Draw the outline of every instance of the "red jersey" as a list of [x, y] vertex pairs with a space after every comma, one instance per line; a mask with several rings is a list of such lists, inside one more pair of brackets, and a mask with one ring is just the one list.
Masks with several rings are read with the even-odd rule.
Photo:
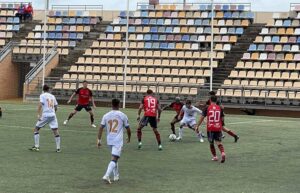
[[219, 105], [215, 104], [210, 104], [203, 112], [203, 116], [207, 116], [207, 131], [222, 131], [222, 122], [224, 115], [222, 108]]
[[175, 112], [176, 110], [177, 115], [179, 115], [181, 110], [184, 105], [182, 102], [176, 103], [178, 102], [174, 102], [172, 103], [171, 103], [169, 107], [171, 107]]
[[78, 94], [78, 98], [77, 103], [80, 105], [88, 105], [90, 101], [90, 99], [92, 96], [92, 91], [90, 89], [86, 88], [78, 88], [75, 93]]
[[142, 101], [143, 107], [144, 105], [144, 116], [155, 117], [157, 116], [157, 112], [159, 103], [158, 99], [153, 96], [149, 95], [147, 95], [147, 97], [146, 95]]

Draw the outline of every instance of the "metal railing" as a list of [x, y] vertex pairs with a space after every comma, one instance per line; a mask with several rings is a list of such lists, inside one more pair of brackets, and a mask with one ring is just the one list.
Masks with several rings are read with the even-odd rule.
[[52, 10], [55, 10], [68, 11], [68, 12], [72, 10], [81, 11], [100, 11], [101, 13], [101, 15], [98, 15], [103, 17], [103, 5], [52, 5]]
[[19, 42], [11, 41], [8, 43], [1, 49], [0, 54], [0, 60], [1, 62], [4, 58], [13, 48], [14, 47], [19, 44]]

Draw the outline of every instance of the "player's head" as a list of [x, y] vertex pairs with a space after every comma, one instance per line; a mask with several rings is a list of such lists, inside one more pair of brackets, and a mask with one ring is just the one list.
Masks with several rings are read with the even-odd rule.
[[192, 103], [191, 100], [187, 100], [186, 102], [186, 106], [187, 108], [191, 108], [192, 107]]
[[213, 95], [210, 97], [210, 101], [213, 103], [216, 103], [217, 101], [217, 96]]
[[43, 88], [44, 93], [45, 92], [49, 92], [50, 88], [48, 85], [44, 85]]
[[153, 91], [150, 89], [148, 89], [146, 93], [148, 94], [146, 95], [153, 95]]
[[180, 101], [180, 97], [179, 96], [175, 98], [175, 102], [179, 103]]
[[112, 108], [116, 110], [119, 109], [120, 104], [120, 100], [118, 99], [112, 99]]
[[83, 83], [83, 87], [86, 88], [87, 88], [87, 84], [88, 84], [86, 80], [84, 80]]

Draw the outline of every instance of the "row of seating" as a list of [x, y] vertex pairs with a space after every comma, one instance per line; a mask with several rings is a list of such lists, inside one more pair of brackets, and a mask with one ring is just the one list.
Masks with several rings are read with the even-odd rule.
[[[67, 41], [55, 40], [51, 40], [47, 41], [46, 39], [46, 46], [54, 47], [52, 46], [57, 45], [59, 47], [76, 47], [76, 41]], [[23, 46], [30, 47], [38, 47], [43, 46], [43, 42], [45, 41], [41, 40], [21, 40], [20, 44], [21, 48], [22, 46], [25, 47]]]
[[15, 24], [19, 24], [20, 22], [19, 17], [0, 17], [0, 23], [4, 23]]
[[263, 28], [260, 34], [263, 35], [267, 35], [265, 34], [272, 35], [300, 35], [300, 29], [298, 24], [297, 28], [293, 28], [289, 27], [290, 28], [280, 27], [276, 28], [272, 27], [268, 28]]
[[278, 70], [300, 70], [300, 63], [295, 63], [291, 62], [291, 63], [283, 62], [277, 63], [279, 62], [258, 62], [248, 61], [250, 62], [239, 61], [236, 66], [235, 68], [238, 69], [261, 69]]
[[[76, 32], [66, 33], [68, 32], [63, 33], [57, 32], [59, 33], [51, 32], [50, 33], [46, 33], [46, 39], [65, 39], [76, 40], [80, 40], [84, 38], [84, 33], [74, 33]], [[29, 32], [27, 39], [43, 39], [44, 37], [44, 33], [40, 32]]]
[[11, 3], [7, 2], [9, 3], [3, 2], [1, 2], [0, 5], [1, 9], [5, 9], [16, 10], [20, 7], [21, 3]]
[[249, 51], [253, 51], [270, 52], [299, 52], [299, 45], [297, 44], [251, 44], [248, 50]]
[[267, 26], [273, 27], [274, 26], [283, 27], [287, 27], [294, 26], [298, 27], [300, 23], [299, 19], [273, 19], [275, 20], [270, 20], [267, 24]]
[[65, 10], [61, 11], [62, 10], [51, 10], [50, 12], [49, 10], [48, 17], [97, 17], [97, 12], [95, 11], [89, 11], [75, 10], [77, 11], [73, 10], [67, 10], [69, 11]]
[[[212, 9], [211, 4], [185, 4], [187, 5], [182, 4], [164, 5], [160, 4], [156, 5], [147, 4], [143, 4], [138, 8], [141, 10], [183, 10], [197, 10], [195, 11], [202, 10], [210, 10]], [[226, 11], [230, 10], [233, 11], [248, 11], [250, 10], [250, 6], [248, 5], [238, 4], [240, 5], [234, 4], [215, 4], [214, 7], [215, 10], [219, 10]], [[121, 14], [126, 15], [126, 12], [121, 12]]]
[[15, 16], [16, 12], [17, 11], [9, 10], [1, 10], [0, 12], [0, 16], [4, 16], [7, 17], [11, 16]]
[[294, 34], [290, 34], [290, 36], [275, 36], [277, 35], [269, 36], [257, 36], [254, 42], [257, 43], [292, 43], [290, 44], [295, 43], [300, 43], [300, 37], [294, 36]]
[[[159, 34], [161, 35], [155, 34], [144, 34], [147, 39], [151, 38], [150, 40], [159, 38], [157, 39], [163, 41], [174, 39], [173, 40], [177, 41], [181, 41], [184, 34]], [[125, 37], [120, 34], [115, 34], [109, 33], [105, 34], [103, 33], [99, 36], [98, 40], [101, 40], [101, 43], [109, 41], [114, 40], [115, 44], [118, 44], [122, 42], [116, 42], [119, 40], [125, 40]], [[215, 35], [214, 38], [214, 42], [227, 42], [236, 43], [237, 41], [237, 36], [235, 35]], [[190, 40], [190, 41], [201, 42], [211, 42], [211, 35], [189, 35], [187, 34], [186, 38]], [[136, 34], [130, 34], [129, 37], [132, 40], [137, 39]], [[136, 43], [134, 42], [129, 42], [132, 43]], [[145, 43], [143, 42], [138, 42], [141, 43]]]
[[[14, 47], [13, 52], [15, 54], [22, 54], [31, 55], [29, 54], [34, 55], [39, 55], [44, 53], [43, 50], [44, 49], [40, 46], [36, 47], [30, 47], [20, 46], [18, 47]], [[57, 48], [58, 53], [61, 55], [67, 55], [69, 54], [69, 50], [66, 48]], [[47, 52], [49, 52], [52, 48], [52, 46], [50, 45], [48, 46], [47, 47]]]
[[18, 25], [1, 25], [0, 23], [0, 31], [19, 31], [20, 27], [19, 23]]
[[[207, 51], [202, 52], [196, 51], [170, 51], [172, 52], [166, 51], [162, 51], [161, 54], [160, 54], [156, 52], [158, 54], [148, 55], [139, 55], [137, 50], [130, 50], [128, 54], [130, 58], [131, 57], [139, 57], [143, 58], [147, 57], [160, 58], [184, 58], [189, 59], [193, 58], [197, 59], [210, 59], [210, 52], [205, 52]], [[104, 49], [95, 49], [87, 48], [84, 54], [86, 56], [103, 56], [118, 57], [122, 56], [123, 58], [125, 52], [122, 48], [122, 50]], [[219, 60], [224, 58], [225, 56], [224, 52], [214, 52], [213, 55], [216, 60]]]
[[90, 32], [91, 30], [91, 26], [75, 25], [46, 25], [45, 27], [42, 25], [36, 25], [33, 31], [43, 31], [45, 30], [49, 32], [49, 31], [56, 32], [60, 31], [63, 32]]
[[220, 94], [224, 96], [239, 97], [243, 96], [243, 97], [262, 98], [285, 99], [300, 99], [300, 92], [286, 91], [276, 91], [258, 90], [243, 90], [245, 91], [238, 89], [223, 89], [219, 91]]
[[[203, 85], [205, 82], [205, 80], [201, 78], [182, 78], [174, 77], [144, 76], [130, 76], [130, 75], [126, 77], [127, 82], [128, 81], [139, 82], [152, 82], [150, 83], [156, 82], [161, 84], [162, 83], [166, 83], [168, 84], [173, 83], [190, 84], [194, 84]], [[102, 81], [123, 81], [123, 75], [108, 75], [104, 74], [100, 75], [88, 74], [75, 74], [69, 73], [71, 74], [64, 74], [63, 77], [64, 80], [82, 80], [97, 81], [101, 80]]]
[[6, 44], [6, 40], [4, 39], [0, 39], [0, 46], [4, 46]]
[[[164, 18], [160, 19], [144, 19], [138, 18], [136, 19], [129, 19], [129, 25], [175, 25], [173, 26], [181, 25], [185, 25], [204, 26], [210, 26], [211, 24], [211, 19], [168, 19]], [[249, 20], [243, 19], [234, 19], [236, 20], [228, 19], [215, 19], [214, 22], [214, 26], [248, 26], [250, 22]], [[112, 24], [115, 25], [123, 24], [124, 26], [127, 22], [127, 19], [116, 18], [118, 19], [114, 19]]]
[[[182, 26], [174, 27], [163, 27], [165, 26], [157, 27], [158, 26], [151, 27], [147, 27], [147, 26], [139, 28], [143, 31], [137, 31], [135, 27], [131, 25], [130, 30], [131, 31], [127, 30], [131, 33], [156, 33], [154, 34], [161, 33], [165, 34], [172, 33], [179, 33], [198, 34], [211, 34], [211, 27], [186, 27]], [[240, 35], [244, 33], [244, 29], [241, 27], [224, 27], [218, 28], [220, 27], [214, 27], [213, 30], [214, 34], [235, 34]], [[109, 26], [106, 28], [106, 32], [115, 33], [121, 32], [121, 26], [117, 26], [113, 27], [114, 26]], [[127, 29], [124, 25], [124, 28], [122, 31]]]
[[13, 32], [0, 32], [0, 38], [5, 39], [9, 39], [13, 37]]
[[265, 71], [261, 70], [255, 71], [249, 70], [251, 71], [242, 70], [238, 71], [236, 70], [232, 70], [229, 77], [232, 78], [239, 78], [258, 79], [277, 79], [294, 80], [298, 80], [299, 78], [299, 73], [297, 72], [291, 72], [291, 73], [288, 71], [273, 71], [275, 72], [269, 71]]
[[300, 88], [300, 82], [298, 81], [293, 82], [291, 81], [281, 81], [283, 80], [275, 81], [271, 80], [267, 81], [263, 80], [258, 80], [240, 79], [226, 79], [223, 85], [226, 86], [242, 86], [259, 87], [291, 87]]
[[[128, 65], [141, 66], [150, 66], [171, 67], [169, 66], [174, 67], [178, 66], [182, 68], [185, 67], [199, 67], [206, 68], [210, 67], [210, 61], [208, 60], [178, 60], [174, 59], [170, 60], [166, 59], [128, 59]], [[113, 58], [85, 57], [79, 57], [77, 63], [78, 64], [92, 64], [113, 65], [124, 65], [125, 63], [125, 59], [121, 58]], [[218, 65], [218, 61], [213, 61], [213, 66], [215, 69]]]
[[[212, 16], [212, 12], [206, 11], [185, 11], [182, 10], [178, 11], [148, 11], [144, 11], [140, 12], [138, 11], [130, 14], [130, 18], [211, 18]], [[254, 14], [251, 12], [244, 12], [234, 11], [232, 12], [228, 11], [226, 12], [218, 11], [213, 13], [214, 18], [218, 19], [222, 18], [229, 19], [235, 19], [235, 18], [239, 19], [243, 18], [252, 19], [254, 18]], [[120, 15], [121, 19], [126, 17], [126, 12], [125, 15], [121, 12]]]
[[49, 24], [66, 24], [71, 25], [78, 24], [89, 25], [93, 25], [97, 24], [97, 18], [91, 18], [87, 17], [81, 18], [70, 17], [66, 18], [54, 18], [48, 17], [47, 22]]
[[256, 52], [252, 53], [245, 53], [244, 52], [242, 60], [268, 60], [285, 61], [300, 61], [300, 54], [286, 53], [287, 54], [281, 53], [259, 53]]

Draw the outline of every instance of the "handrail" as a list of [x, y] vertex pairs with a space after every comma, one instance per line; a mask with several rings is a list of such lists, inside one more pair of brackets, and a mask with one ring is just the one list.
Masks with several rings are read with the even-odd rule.
[[4, 60], [3, 59], [9, 52], [14, 46], [19, 44], [19, 42], [10, 41], [9, 43], [8, 43], [1, 49], [0, 54], [0, 61]]
[[52, 10], [69, 10], [67, 11], [72, 10], [84, 10], [86, 11], [91, 10], [103, 10], [103, 5], [52, 5]]
[[[43, 57], [37, 64], [36, 66], [29, 71], [25, 77], [25, 82], [29, 83], [35, 78], [42, 68], [43, 66]], [[57, 45], [55, 45], [55, 46], [51, 48], [52, 49], [48, 51], [45, 55], [45, 59], [46, 65], [48, 64], [49, 60], [50, 60], [54, 57], [57, 52]]]

